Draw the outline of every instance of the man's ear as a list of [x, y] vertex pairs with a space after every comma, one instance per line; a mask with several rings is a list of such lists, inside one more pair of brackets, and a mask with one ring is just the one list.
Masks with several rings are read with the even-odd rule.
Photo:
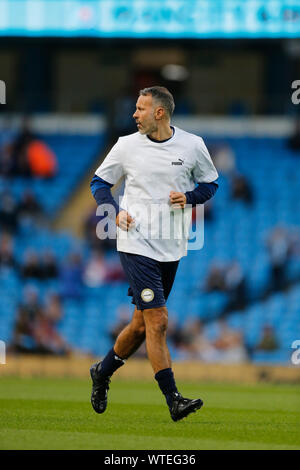
[[163, 107], [159, 106], [160, 107], [157, 107], [155, 111], [155, 115], [156, 119], [160, 119], [159, 120], [163, 118], [165, 114], [165, 111]]

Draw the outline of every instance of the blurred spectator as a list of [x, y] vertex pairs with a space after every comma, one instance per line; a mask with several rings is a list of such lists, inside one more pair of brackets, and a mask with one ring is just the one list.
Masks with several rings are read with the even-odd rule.
[[125, 276], [124, 271], [118, 259], [117, 263], [110, 260], [109, 265], [106, 261], [104, 256], [102, 252], [98, 250], [94, 250], [91, 255], [88, 261], [84, 271], [83, 278], [84, 284], [89, 287], [96, 287], [102, 285], [106, 282], [124, 281], [126, 279]]
[[204, 291], [207, 292], [220, 291], [224, 291], [225, 286], [224, 275], [225, 273], [224, 268], [221, 264], [217, 262], [213, 262], [209, 269], [209, 272], [206, 280], [205, 283]]
[[31, 175], [30, 165], [27, 156], [27, 152], [29, 144], [36, 138], [30, 129], [27, 118], [25, 119], [20, 133], [16, 137], [14, 141], [6, 146], [2, 151], [2, 160], [1, 165], [3, 174], [7, 176], [20, 176], [27, 177]]
[[253, 194], [252, 189], [250, 185], [245, 176], [244, 176], [240, 174], [236, 174], [232, 176], [231, 183], [231, 193], [232, 199], [241, 200], [250, 205], [253, 201]]
[[204, 362], [210, 362], [215, 360], [216, 352], [214, 345], [209, 341], [204, 332], [204, 328], [203, 324], [200, 319], [196, 319], [196, 320], [192, 322], [189, 329], [190, 331], [190, 338], [189, 351], [190, 359], [198, 359]]
[[186, 354], [190, 352], [190, 346], [193, 340], [195, 332], [193, 322], [195, 320], [187, 318], [183, 326], [174, 320], [169, 321], [168, 328], [168, 337], [176, 349]]
[[117, 260], [115, 261], [110, 260], [109, 267], [106, 278], [107, 283], [108, 282], [121, 282], [126, 281], [126, 277], [123, 269], [120, 263], [119, 257], [115, 259]]
[[30, 286], [24, 290], [24, 300], [19, 307], [17, 319], [15, 326], [12, 342], [9, 349], [13, 352], [45, 354], [67, 354], [71, 351], [66, 343], [56, 330], [56, 326], [62, 315], [60, 299], [56, 294], [48, 295], [44, 309], [38, 299], [38, 291], [34, 288]]
[[22, 277], [27, 278], [33, 278], [41, 280], [53, 279], [58, 277], [58, 267], [55, 258], [53, 254], [50, 250], [47, 250], [39, 257], [37, 253], [34, 249], [30, 248], [24, 253], [24, 262], [20, 269], [20, 273]]
[[23, 278], [27, 278], [40, 279], [40, 281], [43, 277], [43, 274], [41, 264], [38, 256], [36, 251], [34, 249], [30, 248], [25, 252], [24, 257], [24, 262], [22, 266], [21, 265], [20, 273]]
[[208, 353], [213, 349], [204, 334], [203, 325], [200, 319], [188, 318], [184, 324], [180, 326], [176, 325], [172, 325], [170, 333], [168, 335], [173, 344], [176, 348], [180, 354], [181, 359], [195, 359], [206, 360]]
[[295, 152], [300, 152], [300, 119], [296, 121], [295, 124], [294, 130], [292, 134], [288, 139], [287, 141], [287, 145], [289, 149]]
[[10, 345], [9, 346], [9, 351], [11, 352], [32, 353], [35, 347], [33, 336], [33, 322], [28, 314], [25, 309], [19, 308], [18, 310], [16, 323], [14, 328], [13, 337]]
[[229, 176], [235, 172], [236, 168], [235, 155], [231, 147], [227, 143], [223, 143], [220, 145], [212, 145], [209, 149], [215, 166], [219, 173]]
[[213, 199], [212, 201], [212, 199], [208, 201], [204, 204], [204, 218], [205, 222], [210, 222], [214, 220]]
[[196, 359], [205, 362], [211, 362], [234, 363], [243, 362], [247, 360], [247, 353], [242, 334], [236, 330], [230, 329], [224, 319], [219, 321], [219, 335], [214, 341], [210, 341], [207, 337], [202, 323], [200, 319], [188, 319], [182, 327], [174, 329], [170, 337], [175, 347], [178, 349], [181, 359]]
[[10, 192], [6, 190], [1, 194], [0, 199], [0, 224], [1, 228], [8, 232], [12, 233], [16, 233], [18, 229], [18, 209], [17, 204], [13, 196]]
[[34, 330], [33, 335], [38, 349], [40, 353], [50, 354], [65, 355], [71, 352], [69, 347], [63, 338], [59, 334], [57, 331], [57, 324], [62, 316], [62, 311], [60, 297], [56, 294], [50, 294], [46, 301], [45, 309], [38, 312], [34, 325]]
[[24, 289], [23, 298], [23, 302], [19, 305], [16, 323], [15, 325], [12, 342], [9, 348], [14, 352], [27, 352], [31, 353], [36, 351], [37, 347], [34, 337], [35, 322], [38, 315], [41, 312], [42, 308], [38, 298], [38, 292], [33, 286], [28, 286]]
[[29, 233], [37, 228], [41, 225], [45, 218], [42, 208], [36, 199], [33, 193], [29, 188], [22, 195], [18, 207], [18, 217], [21, 234]]
[[114, 103], [113, 110], [111, 130], [111, 141], [115, 141], [121, 136], [127, 135], [136, 132], [137, 128], [134, 120], [132, 116], [135, 110], [136, 102], [136, 96], [132, 93], [130, 88], [125, 88], [116, 99]]
[[174, 316], [170, 316], [168, 322], [168, 338], [175, 348], [180, 348], [183, 341], [183, 338], [182, 329], [178, 323], [177, 319], [174, 318]]
[[9, 148], [8, 146], [3, 146], [0, 150], [0, 175], [5, 178], [10, 176], [12, 173], [12, 161], [10, 153]]
[[41, 206], [36, 199], [36, 198], [33, 192], [29, 189], [28, 189], [22, 194], [20, 204], [19, 202], [18, 210], [21, 217], [27, 217], [34, 218], [38, 216], [42, 213], [42, 208]]
[[225, 270], [224, 279], [224, 291], [229, 294], [229, 301], [226, 307], [226, 312], [242, 309], [246, 306], [247, 300], [247, 295], [246, 282], [245, 275], [240, 265], [237, 261], [233, 261]]
[[66, 259], [60, 268], [59, 279], [61, 287], [61, 293], [62, 297], [67, 298], [81, 299], [82, 295], [82, 289], [83, 285], [82, 281], [83, 271], [83, 264], [82, 259], [80, 253], [73, 252], [68, 255]]
[[41, 264], [42, 278], [46, 280], [49, 279], [54, 279], [58, 277], [58, 271], [59, 271], [56, 259], [54, 255], [51, 250], [46, 250], [42, 253], [41, 260]]
[[53, 151], [42, 141], [34, 134], [30, 128], [29, 121], [25, 119], [21, 130], [13, 142], [5, 146], [1, 152], [1, 173], [5, 176], [17, 176], [28, 177], [33, 176], [45, 178], [53, 177], [57, 171], [57, 160]]
[[218, 261], [214, 261], [210, 267], [205, 283], [203, 291], [208, 293], [217, 291], [218, 292], [223, 292], [228, 294], [228, 302], [224, 310], [224, 313], [234, 310], [243, 309], [246, 305], [248, 301], [247, 284], [245, 274], [241, 266], [237, 261], [233, 261], [227, 265], [222, 265]]
[[247, 352], [246, 348], [244, 344], [243, 336], [241, 332], [229, 328], [225, 320], [224, 319], [219, 321], [219, 325], [220, 329], [219, 335], [216, 340], [212, 342], [212, 345], [215, 349], [215, 353], [210, 355], [210, 359], [217, 362], [230, 363], [236, 363], [245, 362], [247, 359]]
[[254, 349], [256, 350], [265, 351], [273, 351], [278, 349], [279, 348], [279, 344], [274, 330], [272, 326], [267, 324], [263, 326], [262, 336], [259, 342], [255, 347]]
[[15, 268], [17, 267], [17, 263], [16, 263], [13, 251], [13, 240], [10, 234], [3, 234], [0, 241], [0, 268], [7, 267], [11, 268]]
[[290, 234], [285, 228], [281, 226], [276, 226], [270, 233], [267, 239], [266, 244], [270, 260], [271, 266], [271, 283], [269, 289], [272, 291], [277, 291], [282, 289], [286, 287], [287, 283], [287, 268], [288, 262], [291, 252], [292, 247], [294, 246], [295, 242], [294, 238], [290, 236]]
[[101, 285], [106, 281], [108, 272], [108, 267], [106, 264], [103, 254], [99, 251], [93, 251], [90, 258], [88, 261], [83, 274], [83, 280], [86, 286], [91, 287], [97, 287]]
[[45, 178], [52, 178], [57, 172], [57, 162], [56, 157], [54, 153], [45, 143], [40, 140], [34, 139], [29, 144], [27, 148], [27, 157], [31, 175], [36, 177]]

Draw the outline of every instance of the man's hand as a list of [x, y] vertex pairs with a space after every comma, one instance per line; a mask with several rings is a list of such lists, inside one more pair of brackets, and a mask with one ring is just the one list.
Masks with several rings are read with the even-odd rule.
[[123, 210], [121, 210], [117, 216], [116, 219], [116, 225], [121, 229], [125, 231], [128, 231], [134, 224], [135, 223], [133, 218], [129, 215], [127, 211]]
[[184, 193], [179, 192], [171, 191], [169, 197], [170, 197], [170, 201], [173, 209], [182, 209], [185, 207], [186, 201], [186, 197]]

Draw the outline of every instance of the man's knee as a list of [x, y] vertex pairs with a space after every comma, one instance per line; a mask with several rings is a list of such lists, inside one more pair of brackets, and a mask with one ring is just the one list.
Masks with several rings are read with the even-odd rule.
[[147, 331], [151, 330], [155, 333], [160, 334], [165, 334], [167, 330], [168, 324], [168, 312], [166, 307], [156, 307], [158, 308], [148, 309], [144, 310], [143, 312]]

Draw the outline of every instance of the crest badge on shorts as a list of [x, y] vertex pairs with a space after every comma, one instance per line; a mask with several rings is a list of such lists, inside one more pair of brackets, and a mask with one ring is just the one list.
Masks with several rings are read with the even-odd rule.
[[141, 297], [144, 302], [150, 302], [152, 301], [154, 297], [154, 293], [152, 289], [148, 288], [145, 288], [141, 293]]

